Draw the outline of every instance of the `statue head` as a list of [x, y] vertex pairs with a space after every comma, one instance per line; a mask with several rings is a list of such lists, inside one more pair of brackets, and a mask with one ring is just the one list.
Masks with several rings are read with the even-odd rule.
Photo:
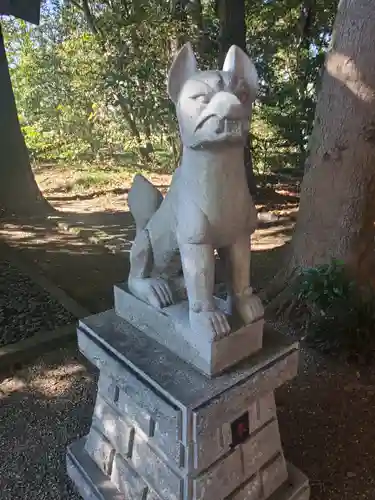
[[244, 143], [248, 134], [253, 103], [256, 98], [258, 87], [258, 78], [256, 69], [250, 58], [238, 46], [232, 46], [227, 53], [222, 70], [198, 71], [197, 62], [190, 43], [186, 43], [177, 55], [171, 67], [168, 78], [168, 92], [170, 97], [175, 104], [182, 142], [187, 147], [195, 149], [202, 148], [211, 148], [224, 143]]

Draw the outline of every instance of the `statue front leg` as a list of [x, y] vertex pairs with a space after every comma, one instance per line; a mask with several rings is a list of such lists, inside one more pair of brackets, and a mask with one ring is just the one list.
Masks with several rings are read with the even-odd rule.
[[242, 236], [232, 245], [226, 251], [228, 262], [227, 262], [229, 277], [229, 283], [233, 306], [246, 325], [263, 317], [264, 313], [264, 308], [258, 296], [254, 294], [250, 284], [250, 260], [251, 256], [250, 243], [250, 236], [246, 234]]
[[225, 313], [218, 309], [215, 305], [213, 296], [215, 276], [215, 264], [214, 249], [211, 245], [205, 244], [180, 244], [180, 251], [186, 288], [189, 302], [189, 313], [190, 325], [193, 330], [203, 335], [208, 336], [211, 340], [230, 333], [230, 327], [227, 319]]
[[132, 247], [130, 257], [130, 270], [128, 284], [130, 292], [141, 300], [157, 308], [165, 307], [173, 303], [173, 297], [169, 285], [164, 279], [157, 277], [150, 277], [154, 264], [153, 251], [148, 231], [145, 229], [138, 232]]

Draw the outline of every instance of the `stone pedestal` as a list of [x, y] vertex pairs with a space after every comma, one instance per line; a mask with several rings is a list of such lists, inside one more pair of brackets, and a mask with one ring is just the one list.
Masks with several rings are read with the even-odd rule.
[[285, 461], [280, 438], [273, 390], [296, 376], [298, 364], [298, 345], [289, 342], [265, 327], [262, 348], [228, 372], [211, 379], [202, 374], [166, 347], [118, 316], [113, 310], [81, 320], [78, 330], [79, 349], [100, 371], [97, 396], [90, 434], [69, 446], [67, 457], [68, 473], [84, 500], [267, 500], [309, 500], [309, 484], [305, 476]]
[[176, 304], [166, 307], [161, 310], [156, 309], [128, 293], [126, 286], [120, 285], [114, 287], [114, 307], [116, 314], [172, 351], [184, 360], [209, 377], [216, 376], [230, 367], [247, 358], [262, 348], [264, 318], [245, 326], [232, 317], [228, 303], [220, 298], [215, 297], [216, 304], [227, 316], [232, 327], [232, 331], [230, 335], [218, 339], [212, 340], [192, 330], [189, 324], [189, 307], [187, 299]]

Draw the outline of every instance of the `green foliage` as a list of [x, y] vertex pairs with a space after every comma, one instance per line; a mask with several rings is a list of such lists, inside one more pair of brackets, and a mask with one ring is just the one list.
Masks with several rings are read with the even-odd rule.
[[[311, 23], [306, 31], [306, 20], [301, 9], [304, 3], [299, 0], [286, 0], [280, 2], [272, 1], [248, 2], [247, 13], [248, 46], [250, 54], [254, 58], [261, 79], [260, 106], [257, 107], [253, 130], [256, 140], [254, 151], [254, 158], [256, 165], [267, 155], [267, 164], [262, 167], [269, 171], [287, 167], [302, 168], [308, 149], [308, 141], [312, 130], [319, 80], [326, 50], [327, 50], [337, 6], [337, 0], [320, 0], [305, 3], [311, 6]], [[268, 143], [264, 149], [264, 141]]]
[[348, 280], [344, 264], [336, 259], [332, 259], [330, 263], [311, 268], [307, 268], [300, 271], [300, 280], [298, 284], [298, 300], [307, 302], [311, 307], [318, 312], [325, 311], [329, 308], [331, 304], [339, 298], [344, 298], [349, 296], [352, 288], [355, 284]]
[[365, 289], [349, 278], [344, 263], [332, 258], [331, 263], [301, 270], [295, 282], [294, 293], [296, 300], [296, 310], [303, 319], [307, 334], [305, 338], [308, 343], [323, 351], [339, 352], [341, 351], [362, 356], [367, 356], [374, 341], [375, 313], [375, 295], [372, 289]]
[[[174, 12], [170, 5], [177, 3], [164, 0], [114, 0], [102, 3], [97, 0], [51, 1], [42, 4], [41, 26], [36, 27], [15, 19], [4, 20], [7, 50], [19, 113], [28, 146], [36, 159], [52, 159], [77, 160], [93, 158], [111, 159], [132, 151], [139, 161], [157, 164], [161, 156], [153, 151], [163, 149], [163, 163], [173, 170], [178, 159], [179, 141], [175, 113], [166, 91], [166, 75], [177, 48], [188, 39], [192, 41], [202, 68], [215, 67], [218, 59], [220, 28], [213, 1], [188, 2], [185, 11]], [[320, 71], [329, 41], [337, 0], [314, 2], [313, 21], [306, 34], [302, 29], [301, 0], [269, 1], [246, 1], [247, 46], [259, 72], [261, 84], [260, 98], [254, 110], [253, 125], [253, 159], [256, 172], [265, 173], [282, 169], [300, 168], [303, 164], [312, 127]]]

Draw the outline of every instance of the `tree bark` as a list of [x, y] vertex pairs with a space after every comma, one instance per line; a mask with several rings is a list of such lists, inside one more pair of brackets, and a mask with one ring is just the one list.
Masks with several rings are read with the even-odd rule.
[[38, 187], [31, 169], [27, 148], [21, 131], [11, 82], [2, 33], [0, 25], [0, 153], [0, 217], [6, 215], [30, 215], [53, 209], [43, 197]]
[[[245, 0], [216, 0], [216, 10], [220, 20], [220, 37], [219, 44], [220, 48], [219, 55], [219, 67], [222, 67], [227, 52], [232, 45], [236, 45], [247, 53], [246, 42]], [[253, 167], [251, 151], [251, 139], [249, 133], [244, 153], [246, 174], [249, 190], [252, 195], [255, 195], [257, 190]]]
[[375, 65], [373, 59], [375, 51], [375, 10], [372, 0], [340, 0], [334, 27], [332, 44], [326, 58], [320, 95], [318, 100], [310, 152], [301, 189], [300, 210], [287, 261], [286, 275], [298, 267], [315, 266], [329, 261], [332, 256], [338, 258], [346, 263], [353, 276], [361, 283], [374, 283], [375, 273], [375, 223]]

